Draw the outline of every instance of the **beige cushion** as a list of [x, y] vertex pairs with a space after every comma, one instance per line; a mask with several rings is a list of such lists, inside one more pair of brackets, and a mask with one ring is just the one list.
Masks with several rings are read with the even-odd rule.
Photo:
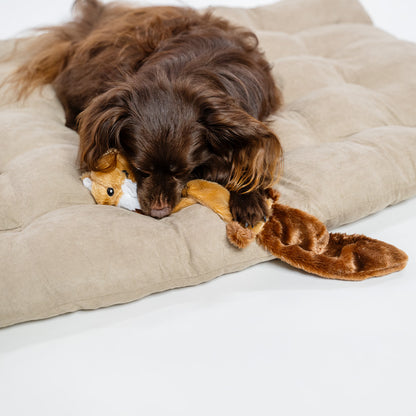
[[[0, 327], [82, 309], [91, 309], [134, 300], [155, 292], [183, 286], [194, 285], [272, 258], [255, 244], [244, 250], [235, 249], [226, 240], [224, 224], [217, 216], [202, 206], [193, 206], [160, 221], [118, 208], [95, 205], [89, 191], [82, 186], [76, 164], [78, 135], [64, 126], [64, 114], [50, 87], [46, 87], [41, 95], [37, 90], [24, 105], [13, 103], [13, 93], [2, 90], [0, 97], [0, 266]], [[217, 9], [217, 13], [255, 30], [268, 57], [273, 64], [277, 81], [283, 89], [285, 105], [272, 122], [285, 148], [285, 170], [279, 186], [283, 202], [310, 212], [332, 227], [358, 219], [416, 194], [416, 45], [401, 41], [373, 27], [362, 7], [355, 0], [291, 0], [251, 10]], [[0, 65], [2, 78], [11, 71], [22, 57], [18, 50], [13, 53], [14, 41], [0, 43], [0, 52], [7, 60]]]

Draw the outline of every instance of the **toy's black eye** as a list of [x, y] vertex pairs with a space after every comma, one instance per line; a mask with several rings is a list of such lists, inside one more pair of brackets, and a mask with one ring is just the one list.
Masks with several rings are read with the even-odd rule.
[[114, 195], [114, 189], [110, 187], [108, 188], [107, 189], [107, 193], [110, 197]]

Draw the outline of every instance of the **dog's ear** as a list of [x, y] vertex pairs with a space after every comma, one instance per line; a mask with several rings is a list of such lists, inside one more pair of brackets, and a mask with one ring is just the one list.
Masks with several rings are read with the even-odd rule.
[[251, 116], [231, 100], [223, 97], [209, 97], [201, 108], [202, 113], [200, 121], [204, 124], [207, 130], [207, 138], [213, 151], [220, 154], [227, 150], [231, 153], [231, 161], [232, 165], [230, 181], [227, 187], [230, 191], [249, 192], [259, 187], [264, 188], [270, 187], [279, 175], [282, 164], [282, 149], [278, 137], [263, 123]]
[[85, 110], [80, 113], [77, 120], [80, 139], [79, 161], [82, 169], [91, 170], [101, 170], [97, 161], [112, 148], [121, 150], [120, 139], [120, 132], [129, 116], [127, 103], [129, 91], [122, 87], [115, 87], [107, 92], [98, 96], [92, 100]]

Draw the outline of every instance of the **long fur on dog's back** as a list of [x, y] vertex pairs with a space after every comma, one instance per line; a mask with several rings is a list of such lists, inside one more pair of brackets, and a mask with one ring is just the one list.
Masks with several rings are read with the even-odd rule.
[[38, 87], [48, 84], [51, 84], [62, 71], [73, 51], [73, 47], [75, 43], [87, 37], [103, 16], [104, 6], [96, 0], [77, 0], [74, 4], [73, 8], [74, 20], [63, 25], [51, 27], [46, 27], [38, 29], [39, 33], [35, 41], [30, 42], [30, 49], [26, 52], [33, 57], [29, 59], [13, 73], [7, 81], [16, 88], [18, 99], [25, 98]]
[[[112, 61], [114, 68], [132, 67], [131, 62], [137, 62], [151, 53], [162, 40], [168, 38], [174, 34], [176, 28], [157, 25], [161, 19], [183, 20], [182, 26], [192, 25], [191, 19], [183, 15], [178, 8], [166, 6], [138, 8], [134, 8], [116, 3], [103, 4], [96, 0], [75, 0], [73, 7], [73, 19], [65, 24], [37, 29], [39, 33], [35, 41], [30, 42], [30, 50], [26, 51], [30, 58], [14, 72], [8, 81], [17, 89], [19, 98], [25, 98], [38, 87], [48, 84], [52, 84], [76, 54], [78, 61], [94, 59], [99, 54], [101, 62], [107, 58], [103, 55], [106, 49], [110, 50], [116, 45], [120, 45], [117, 56], [110, 54], [106, 57]], [[112, 82], [118, 81], [113, 77]], [[123, 77], [127, 74], [119, 74]]]
[[[151, 12], [152, 8], [136, 9], [116, 3], [103, 4], [96, 0], [75, 0], [73, 7], [73, 19], [65, 24], [40, 28], [36, 31], [39, 33], [35, 41], [30, 42], [29, 59], [13, 73], [8, 80], [17, 90], [19, 99], [26, 97], [38, 87], [48, 84], [52, 84], [69, 62], [73, 55], [85, 55], [84, 60], [94, 59], [93, 53], [101, 53], [108, 47], [117, 44], [123, 45], [118, 52], [117, 61], [114, 63], [114, 56], [109, 56], [115, 67], [121, 62], [131, 60], [137, 61], [144, 54], [153, 49], [162, 37], [169, 37], [169, 33], [163, 34], [155, 28], [154, 33], [141, 33], [137, 25], [138, 20], [142, 21], [143, 27], [146, 27], [146, 23], [156, 16]], [[157, 7], [157, 15], [173, 15], [174, 7]], [[144, 38], [153, 40], [147, 47], [143, 42]], [[111, 26], [106, 24], [111, 20]]]

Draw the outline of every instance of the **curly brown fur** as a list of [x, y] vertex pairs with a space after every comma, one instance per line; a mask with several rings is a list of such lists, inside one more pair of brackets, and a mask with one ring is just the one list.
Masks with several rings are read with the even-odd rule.
[[269, 65], [259, 50], [256, 35], [208, 13], [199, 13], [191, 9], [167, 7], [134, 8], [113, 4], [104, 5], [95, 0], [78, 0], [75, 5], [75, 19], [65, 25], [50, 28], [40, 36], [36, 55], [16, 72], [14, 79], [23, 97], [40, 85], [51, 83], [65, 109], [67, 126], [78, 130], [80, 137], [80, 164], [82, 169], [97, 170], [98, 159], [111, 148], [116, 148], [124, 154], [133, 168], [138, 185], [138, 197], [144, 212], [158, 218], [168, 215], [179, 200], [184, 185], [191, 179], [200, 178], [218, 182], [232, 191], [231, 212], [238, 221], [252, 225], [268, 214], [264, 191], [273, 182], [280, 167], [281, 147], [278, 139], [265, 122], [281, 103], [281, 96], [273, 81]]

